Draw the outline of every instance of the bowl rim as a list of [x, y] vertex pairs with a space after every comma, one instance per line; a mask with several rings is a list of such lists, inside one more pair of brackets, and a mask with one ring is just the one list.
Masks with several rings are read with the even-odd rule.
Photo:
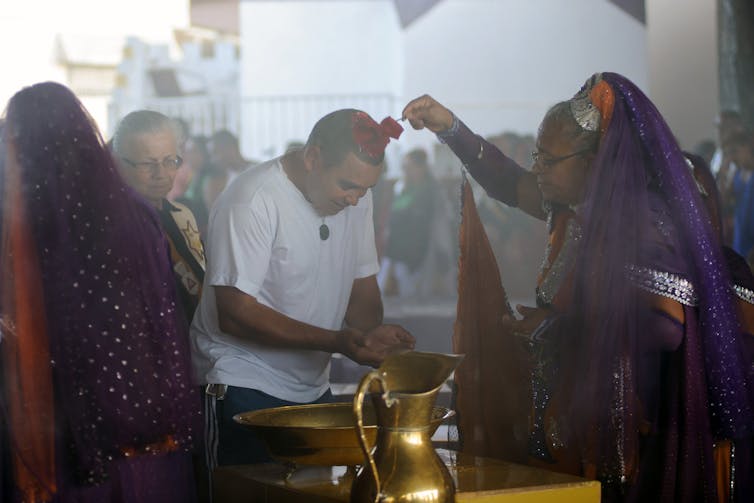
[[[355, 428], [355, 424], [339, 426], [317, 426], [295, 425], [278, 425], [254, 423], [248, 420], [256, 416], [260, 416], [282, 414], [290, 410], [313, 409], [344, 408], [347, 406], [352, 406], [352, 402], [330, 402], [332, 403], [314, 404], [303, 404], [268, 408], [242, 412], [235, 414], [232, 419], [236, 423], [240, 425], [256, 428], [297, 429], [303, 428], [309, 430], [343, 430]], [[442, 417], [433, 420], [441, 423], [455, 416], [456, 412], [452, 408], [434, 405], [433, 411], [438, 409], [444, 411]], [[364, 429], [370, 429], [377, 428], [378, 424], [364, 424]]]

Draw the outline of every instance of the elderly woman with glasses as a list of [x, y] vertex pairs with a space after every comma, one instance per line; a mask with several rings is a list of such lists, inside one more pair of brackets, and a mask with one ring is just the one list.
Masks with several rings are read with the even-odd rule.
[[[600, 479], [605, 501], [749, 501], [752, 497], [751, 437], [754, 426], [754, 371], [751, 360], [752, 332], [745, 322], [754, 296], [750, 285], [736, 285], [729, 275], [720, 241], [703, 200], [707, 195], [657, 109], [633, 83], [616, 73], [595, 74], [572, 99], [556, 104], [546, 113], [538, 132], [532, 171], [526, 171], [467, 128], [452, 112], [427, 95], [411, 101], [402, 112], [415, 129], [428, 128], [449, 146], [492, 197], [547, 222], [550, 237], [536, 289], [537, 307], [518, 307], [522, 320], [507, 319], [508, 332], [527, 336], [531, 350], [530, 402], [523, 406], [528, 434], [512, 432], [530, 461], [560, 471]], [[478, 433], [460, 431], [470, 440]]]
[[172, 266], [181, 309], [189, 326], [199, 302], [205, 270], [205, 256], [196, 220], [190, 209], [181, 203], [168, 201], [166, 197], [172, 188], [178, 168], [184, 163], [179, 154], [179, 144], [183, 142], [175, 121], [156, 111], [139, 110], [128, 114], [121, 121], [116, 129], [112, 142], [112, 147], [122, 178], [151, 205], [158, 211], [163, 231], [169, 243]]

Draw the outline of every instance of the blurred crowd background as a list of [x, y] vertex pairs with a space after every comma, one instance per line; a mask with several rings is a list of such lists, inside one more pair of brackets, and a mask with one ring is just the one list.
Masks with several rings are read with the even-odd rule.
[[[153, 109], [177, 120], [183, 129], [185, 160], [169, 198], [189, 205], [203, 230], [213, 199], [241, 169], [300, 145], [314, 120], [335, 108], [359, 107], [377, 118], [397, 116], [407, 100], [424, 93], [432, 94], [523, 166], [528, 168], [539, 119], [550, 105], [569, 96], [595, 71], [617, 71], [637, 83], [657, 105], [685, 149], [708, 159], [718, 180], [725, 211], [726, 239], [748, 255], [749, 153], [754, 112], [754, 7], [749, 0], [675, 0], [657, 3], [643, 0], [318, 0], [177, 0], [147, 1], [6, 1], [0, 9], [0, 59], [7, 70], [0, 81], [0, 101], [4, 103], [19, 88], [45, 79], [64, 83], [80, 98], [107, 139], [123, 116], [136, 109]], [[399, 142], [389, 147], [383, 180], [375, 190], [375, 226], [383, 267], [380, 277], [385, 297], [453, 300], [462, 167], [444, 146], [430, 136], [407, 131]], [[530, 300], [546, 236], [525, 217], [489, 199], [477, 188], [476, 199], [511, 298]]]

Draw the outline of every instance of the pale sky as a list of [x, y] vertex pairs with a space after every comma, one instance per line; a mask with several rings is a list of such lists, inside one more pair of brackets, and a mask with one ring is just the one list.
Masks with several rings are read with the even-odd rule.
[[[155, 43], [168, 43], [173, 41], [172, 33], [175, 28], [186, 28], [189, 23], [189, 0], [0, 0], [0, 61], [2, 65], [0, 81], [0, 107], [4, 110], [8, 99], [22, 87], [49, 79], [65, 83], [65, 75], [54, 59], [54, 41], [58, 34], [85, 38], [91, 36], [95, 40], [105, 38], [118, 38], [133, 36]], [[95, 110], [91, 110], [98, 122], [102, 121]]]

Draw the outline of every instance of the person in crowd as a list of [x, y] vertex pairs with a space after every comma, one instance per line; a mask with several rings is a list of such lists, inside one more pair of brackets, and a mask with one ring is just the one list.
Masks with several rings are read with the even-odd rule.
[[[202, 239], [206, 238], [207, 225], [209, 212], [203, 197], [203, 189], [207, 177], [211, 175], [213, 170], [207, 145], [208, 141], [205, 136], [192, 136], [186, 141], [183, 151], [184, 164], [179, 170], [174, 183], [174, 191], [168, 194], [168, 200], [176, 201], [190, 208], [196, 219]], [[179, 193], [180, 189], [175, 190], [175, 184], [179, 183], [178, 179], [184, 166], [188, 174], [186, 177], [188, 185], [183, 193]]]
[[[528, 216], [489, 197], [481, 187], [475, 184], [473, 188], [477, 210], [498, 263], [503, 264], [515, 264], [515, 267], [506, 267], [504, 275], [506, 292], [513, 299], [533, 299], [531, 284], [531, 278], [536, 276], [541, 258], [531, 254], [531, 248], [539, 245], [546, 237], [545, 230]], [[534, 147], [534, 138], [530, 135], [520, 135], [513, 133], [504, 133], [487, 139], [491, 143], [521, 166], [528, 168], [531, 164], [531, 153]]]
[[394, 278], [397, 284], [397, 293], [403, 296], [415, 296], [420, 280], [420, 267], [426, 258], [430, 243], [430, 231], [435, 202], [435, 196], [438, 191], [427, 160], [427, 153], [422, 149], [414, 149], [405, 155], [402, 161], [403, 178], [402, 189], [393, 200], [388, 230], [388, 241], [381, 269]]
[[187, 162], [185, 147], [184, 149], [180, 149], [182, 161], [182, 164], [176, 171], [172, 188], [168, 193], [165, 198], [172, 202], [178, 201], [180, 199], [185, 199], [188, 190], [195, 174], [193, 165]]
[[305, 143], [299, 140], [291, 140], [286, 143], [286, 144], [284, 148], [284, 152], [288, 152], [293, 150], [297, 150], [303, 148], [305, 145]]
[[203, 295], [191, 330], [194, 370], [201, 384], [206, 384], [208, 431], [217, 433], [219, 438], [208, 436], [210, 466], [256, 462], [268, 459], [264, 446], [253, 433], [234, 423], [232, 417], [239, 412], [286, 405], [330, 401], [329, 373], [331, 353], [340, 353], [361, 364], [378, 365], [390, 351], [413, 348], [414, 338], [400, 326], [382, 325], [382, 303], [376, 279], [378, 268], [375, 248], [370, 188], [378, 181], [389, 136], [396, 138], [403, 129], [391, 119], [379, 125], [363, 111], [344, 109], [328, 114], [316, 123], [303, 149], [294, 150], [240, 174], [222, 194], [211, 211], [208, 246], [209, 260]]
[[175, 125], [175, 128], [179, 145], [179, 150], [183, 151], [186, 142], [190, 139], [192, 135], [191, 131], [191, 127], [188, 121], [182, 117], [177, 116], [171, 118]]
[[698, 156], [709, 166], [715, 154], [717, 148], [714, 140], [710, 139], [699, 140], [692, 150], [692, 153]]
[[[395, 196], [394, 191], [397, 179], [387, 177], [388, 168], [383, 162], [383, 169], [377, 184], [372, 188], [373, 208], [373, 220], [375, 231], [375, 241], [378, 259], [381, 264], [384, 257], [388, 239], [390, 214], [393, 200]], [[378, 279], [383, 295], [387, 295], [383, 285]]]
[[[185, 197], [199, 168], [196, 166], [203, 166], [204, 160], [198, 158], [201, 154], [196, 147], [185, 120], [174, 117], [173, 121], [178, 145], [178, 152], [182, 157], [184, 162], [177, 171], [172, 188], [166, 197], [168, 200], [173, 201], [179, 198]], [[193, 156], [191, 160], [195, 163], [188, 162], [190, 156]]]
[[203, 195], [205, 206], [210, 209], [219, 194], [243, 171], [256, 163], [243, 157], [240, 151], [238, 138], [228, 130], [223, 129], [215, 132], [210, 138], [208, 145], [211, 162], [213, 169], [205, 181], [203, 188]]
[[442, 257], [435, 243], [438, 225], [446, 225], [449, 229], [449, 222], [445, 221], [438, 224], [435, 219], [445, 217], [441, 190], [433, 175], [424, 149], [414, 149], [404, 156], [402, 166], [404, 176], [402, 189], [395, 197], [392, 204], [388, 230], [388, 239], [380, 275], [383, 282], [388, 278], [395, 279], [398, 295], [405, 297], [430, 294], [441, 271], [447, 270], [450, 257], [445, 249]]
[[[717, 120], [718, 136], [718, 146], [710, 162], [710, 167], [720, 191], [722, 204], [721, 208], [723, 221], [723, 234], [726, 244], [732, 245], [734, 223], [736, 203], [735, 191], [733, 186], [736, 179], [740, 182], [741, 176], [737, 177], [738, 167], [732, 158], [724, 155], [724, 146], [731, 138], [736, 137], [744, 133], [745, 129], [739, 112], [732, 110], [723, 110]], [[746, 172], [742, 176], [747, 177]]]
[[724, 184], [729, 182], [735, 172], [736, 166], [728, 163], [723, 163], [723, 144], [725, 139], [731, 135], [744, 129], [743, 121], [739, 111], [730, 109], [726, 109], [721, 111], [716, 121], [717, 129], [717, 147], [710, 161], [710, 168], [713, 174], [718, 180], [718, 184]]
[[728, 135], [723, 144], [724, 159], [722, 164], [727, 165], [734, 164], [736, 169], [725, 196], [733, 208], [733, 221], [732, 248], [739, 254], [748, 259], [751, 264], [751, 256], [754, 249], [754, 177], [752, 173], [754, 169], [754, 139], [749, 131], [741, 130]]
[[190, 452], [201, 429], [199, 396], [191, 382], [187, 327], [177, 308], [167, 246], [155, 212], [124, 183], [94, 123], [74, 94], [61, 84], [46, 82], [22, 89], [8, 101], [4, 141], [7, 148], [6, 165], [2, 173], [3, 199], [0, 303], [2, 320], [3, 420], [9, 431], [11, 458], [12, 501], [141, 502], [191, 502], [196, 498]]
[[130, 112], [119, 123], [114, 134], [112, 149], [118, 163], [119, 170], [124, 180], [156, 210], [159, 216], [162, 228], [170, 246], [171, 261], [181, 309], [189, 325], [199, 302], [204, 275], [205, 257], [197, 223], [190, 209], [181, 203], [168, 201], [166, 197], [172, 188], [177, 171], [184, 161], [178, 153], [178, 134], [173, 121], [159, 112], [144, 110]]
[[184, 198], [190, 186], [196, 171], [191, 163], [185, 162], [187, 159], [187, 151], [191, 146], [191, 129], [188, 121], [180, 117], [173, 117], [172, 119], [179, 153], [184, 161], [177, 171], [174, 179], [173, 186], [165, 198], [170, 201], [174, 201], [180, 198]]
[[[572, 99], [555, 105], [546, 114], [539, 129], [531, 172], [525, 170], [470, 130], [452, 112], [427, 95], [411, 101], [402, 112], [415, 128], [427, 128], [448, 144], [492, 197], [548, 222], [550, 238], [537, 287], [537, 307], [518, 306], [522, 319], [506, 318], [509, 332], [530, 341], [532, 358], [531, 401], [524, 408], [530, 415], [528, 434], [522, 441], [532, 463], [601, 480], [604, 501], [713, 501], [729, 496], [743, 502], [752, 499], [751, 441], [754, 403], [751, 353], [746, 351], [752, 335], [741, 332], [733, 291], [719, 239], [688, 164], [664, 120], [645, 94], [625, 77], [614, 73], [595, 74]], [[731, 444], [734, 456], [720, 448]]]

